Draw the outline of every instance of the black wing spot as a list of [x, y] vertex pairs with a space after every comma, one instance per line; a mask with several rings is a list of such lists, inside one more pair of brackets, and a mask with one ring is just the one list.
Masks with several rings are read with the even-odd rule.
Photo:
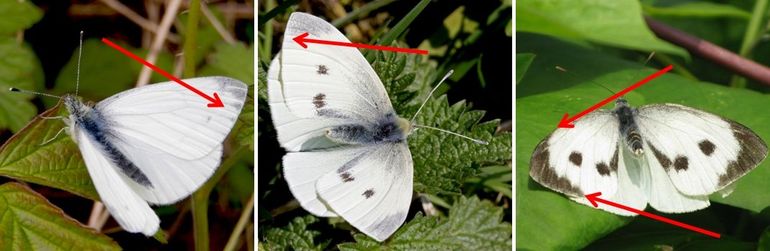
[[715, 145], [711, 142], [708, 140], [702, 140], [698, 145], [700, 149], [706, 156], [710, 156], [715, 150]]
[[317, 95], [313, 97], [313, 101], [312, 102], [315, 106], [317, 108], [321, 108], [325, 106], [326, 104], [325, 99], [326, 95], [322, 93], [318, 93]]
[[609, 176], [610, 172], [610, 169], [608, 165], [603, 162], [600, 162], [596, 164], [596, 168], [599, 174], [603, 176]]
[[366, 190], [362, 195], [366, 197], [367, 199], [374, 195], [374, 191], [373, 188], [369, 188], [371, 189]]
[[581, 153], [577, 152], [573, 152], [568, 156], [569, 161], [578, 167], [580, 167], [582, 163], [582, 157]]
[[323, 65], [318, 65], [317, 74], [322, 75], [328, 75], [328, 70], [327, 66]]
[[674, 167], [676, 171], [680, 171], [681, 170], [686, 171], [688, 168], [688, 161], [687, 157], [683, 156], [679, 155], [681, 156], [677, 156], [674, 162]]
[[355, 180], [353, 176], [348, 172], [343, 172], [345, 173], [340, 174], [340, 178], [341, 178], [343, 182], [350, 182]]

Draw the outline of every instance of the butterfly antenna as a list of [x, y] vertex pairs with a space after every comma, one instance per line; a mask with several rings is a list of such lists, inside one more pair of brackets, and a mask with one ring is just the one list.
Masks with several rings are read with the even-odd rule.
[[[566, 69], [559, 66], [555, 66], [555, 70], [556, 69], [567, 74], [570, 74], [572, 77], [577, 79], [577, 76], [571, 72], [567, 71]], [[595, 82], [596, 81], [590, 80], [588, 80], [592, 83], [603, 88], [613, 94], [615, 94], [616, 93], [605, 86]]]
[[30, 94], [45, 96], [55, 98], [61, 98], [60, 96], [44, 93], [32, 91], [19, 89], [14, 87], [9, 88], [9, 91], [14, 92], [16, 92]]
[[450, 69], [447, 73], [435, 87], [431, 90], [429, 94], [418, 109], [417, 111], [410, 120], [412, 124], [414, 124], [417, 116], [431, 97], [432, 97], [433, 94], [438, 88], [447, 78], [453, 74], [453, 70]]
[[80, 72], [81, 62], [83, 46], [83, 36], [84, 32], [82, 29], [80, 33], [79, 45], [78, 56], [76, 74], [76, 86], [75, 95], [77, 96], [79, 90], [79, 86]]
[[478, 144], [487, 145], [490, 144], [486, 141], [481, 140], [473, 138], [457, 133], [443, 129], [429, 126], [414, 124], [413, 125], [414, 127], [421, 128], [430, 129], [439, 131], [453, 135], [470, 140]]
[[450, 70], [441, 80], [430, 92], [428, 96], [418, 109], [417, 111], [410, 120], [412, 125], [417, 128], [422, 128], [435, 130], [453, 135], [473, 141], [474, 143], [486, 145], [489, 143], [486, 141], [476, 139], [457, 133], [443, 129], [424, 125], [419, 125], [415, 123], [417, 116], [430, 98], [431, 98], [433, 94], [438, 88], [447, 78], [453, 74], [453, 70]]

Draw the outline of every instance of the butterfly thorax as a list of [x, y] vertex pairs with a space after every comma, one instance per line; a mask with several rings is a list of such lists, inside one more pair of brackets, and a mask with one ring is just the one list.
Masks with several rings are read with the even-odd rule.
[[623, 138], [626, 145], [633, 154], [638, 157], [644, 154], [642, 139], [638, 126], [634, 120], [637, 110], [629, 106], [627, 101], [620, 97], [616, 102], [616, 106], [613, 110], [619, 121], [620, 134]]
[[333, 141], [344, 144], [359, 144], [363, 145], [385, 143], [400, 143], [404, 141], [412, 128], [410, 121], [393, 114], [388, 114], [381, 120], [375, 123], [363, 124], [349, 124], [336, 126], [327, 130], [326, 136]]

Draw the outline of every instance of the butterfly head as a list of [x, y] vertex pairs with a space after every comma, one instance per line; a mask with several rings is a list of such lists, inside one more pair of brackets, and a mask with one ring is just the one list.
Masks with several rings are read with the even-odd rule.
[[628, 106], [628, 101], [623, 97], [619, 97], [615, 102], [616, 108], [619, 107], [624, 106]]

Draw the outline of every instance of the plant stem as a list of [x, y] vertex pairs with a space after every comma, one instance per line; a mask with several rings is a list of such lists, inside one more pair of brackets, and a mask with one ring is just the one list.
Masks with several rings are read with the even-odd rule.
[[200, 0], [191, 0], [189, 4], [189, 13], [187, 25], [183, 47], [185, 64], [184, 65], [183, 77], [188, 78], [195, 76], [195, 67], [197, 62], [195, 52], [196, 52], [197, 42], [198, 26], [200, 19], [201, 12], [200, 9]]
[[210, 194], [213, 189], [232, 166], [240, 160], [244, 152], [245, 147], [239, 145], [231, 154], [230, 156], [221, 163], [219, 167], [206, 183], [203, 184], [197, 191], [192, 194], [191, 201], [191, 211], [193, 218], [193, 226], [195, 245], [195, 251], [204, 251], [209, 250], [208, 217], [207, 211], [208, 207], [208, 201]]
[[[383, 45], [388, 46], [409, 27], [414, 20], [424, 9], [432, 0], [422, 0], [413, 8], [389, 31], [383, 36], [381, 40], [376, 43], [379, 45]], [[368, 62], [372, 62], [377, 54], [372, 51], [367, 49], [365, 56]]]
[[387, 5], [395, 1], [396, 0], [375, 0], [377, 1], [370, 2], [359, 8], [357, 8], [352, 11], [345, 16], [334, 20], [331, 22], [335, 27], [340, 28], [343, 26], [348, 24], [359, 17], [365, 15], [374, 10], [378, 9]]
[[[756, 0], [752, 13], [752, 16], [749, 22], [746, 30], [744, 36], [741, 47], [739, 51], [739, 55], [743, 57], [748, 57], [756, 42], [762, 30], [761, 26], [760, 26], [767, 9], [768, 0]], [[746, 79], [738, 75], [733, 75], [731, 78], [730, 86], [735, 87], [742, 88], [746, 88]]]

